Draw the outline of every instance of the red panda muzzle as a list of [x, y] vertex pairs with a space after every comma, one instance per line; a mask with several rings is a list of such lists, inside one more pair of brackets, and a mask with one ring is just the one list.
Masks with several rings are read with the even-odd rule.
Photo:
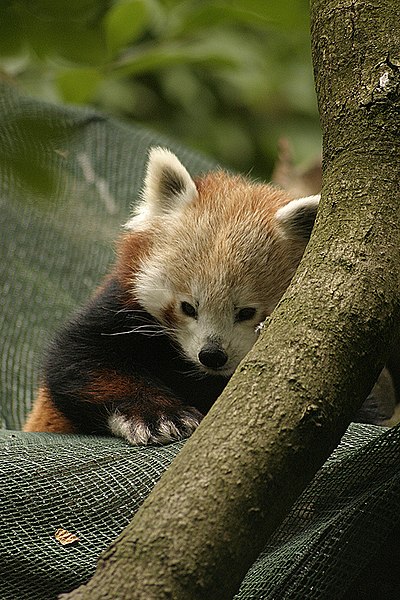
[[222, 349], [220, 345], [211, 341], [203, 346], [198, 355], [199, 360], [203, 365], [212, 369], [218, 369], [224, 366], [228, 360], [228, 356], [224, 350]]

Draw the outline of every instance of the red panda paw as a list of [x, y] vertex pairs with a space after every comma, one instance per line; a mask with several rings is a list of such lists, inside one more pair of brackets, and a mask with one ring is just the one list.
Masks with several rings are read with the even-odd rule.
[[199, 424], [203, 417], [199, 411], [192, 407], [178, 407], [174, 412], [170, 412], [158, 415], [156, 420], [147, 420], [141, 416], [127, 416], [123, 414], [113, 414], [108, 421], [109, 427], [113, 435], [124, 438], [130, 443], [134, 445], [148, 445], [155, 444], [160, 445], [186, 438], [192, 434]]

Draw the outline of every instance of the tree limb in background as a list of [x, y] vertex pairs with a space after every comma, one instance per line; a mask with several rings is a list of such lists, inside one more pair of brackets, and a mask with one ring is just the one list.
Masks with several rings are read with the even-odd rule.
[[319, 194], [321, 190], [322, 167], [320, 158], [316, 160], [306, 168], [298, 168], [294, 161], [292, 148], [289, 140], [285, 138], [280, 138], [278, 145], [278, 155], [271, 178], [272, 183], [281, 187], [288, 191], [295, 199], [304, 196]]
[[265, 327], [265, 331], [220, 398], [129, 525], [100, 560], [94, 579], [63, 599], [231, 600], [246, 572], [293, 503], [338, 442], [353, 414], [368, 394], [385, 361], [399, 316], [400, 260], [400, 200], [399, 196], [400, 116], [400, 48], [395, 24], [398, 17], [396, 4], [375, 0], [312, 0], [313, 55], [324, 142], [324, 171], [321, 213], [307, 251], [290, 289]]

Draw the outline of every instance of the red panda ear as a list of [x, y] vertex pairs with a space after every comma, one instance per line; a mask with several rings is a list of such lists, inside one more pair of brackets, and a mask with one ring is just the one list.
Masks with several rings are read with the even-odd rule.
[[198, 197], [198, 192], [194, 182], [187, 170], [173, 153], [167, 149], [159, 147], [153, 147], [150, 151], [142, 194], [142, 200], [135, 213], [125, 226], [129, 229], [136, 229], [151, 226], [153, 218], [172, 213]]
[[288, 239], [303, 240], [306, 242], [309, 240], [314, 224], [320, 199], [320, 195], [315, 195], [307, 197], [292, 200], [282, 207], [277, 210], [275, 216], [279, 229], [284, 237]]
[[142, 195], [144, 201], [150, 210], [155, 216], [171, 212], [196, 198], [198, 193], [194, 182], [187, 170], [173, 153], [166, 149], [159, 147], [155, 147], [150, 150], [149, 157]]

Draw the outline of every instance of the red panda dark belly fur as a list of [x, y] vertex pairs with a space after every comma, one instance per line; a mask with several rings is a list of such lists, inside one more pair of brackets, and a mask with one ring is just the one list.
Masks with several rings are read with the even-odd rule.
[[[138, 305], [132, 302], [130, 306], [124, 301], [125, 291], [117, 279], [110, 279], [86, 307], [71, 320], [57, 336], [50, 347], [44, 367], [43, 388], [55, 407], [70, 423], [74, 431], [91, 434], [110, 434], [108, 419], [112, 414], [121, 414], [129, 418], [145, 422], [152, 433], [163, 414], [172, 415], [175, 409], [182, 405], [195, 407], [202, 415], [206, 414], [227, 383], [228, 378], [203, 374], [181, 356], [179, 350], [155, 319]], [[28, 424], [27, 430], [34, 430], [34, 424]]]

